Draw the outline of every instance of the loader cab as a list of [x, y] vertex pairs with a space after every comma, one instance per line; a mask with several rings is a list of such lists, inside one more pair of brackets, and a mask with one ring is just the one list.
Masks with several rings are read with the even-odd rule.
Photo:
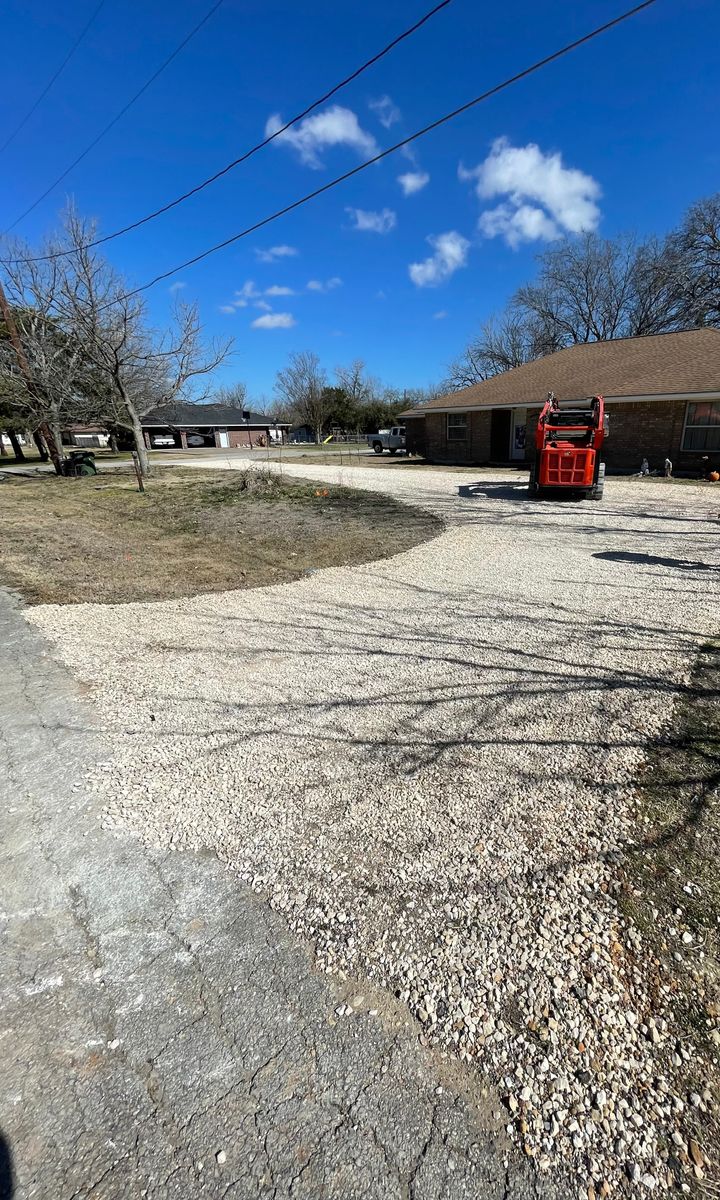
[[587, 401], [563, 408], [554, 393], [550, 392], [539, 417], [536, 432], [536, 452], [530, 475], [529, 492], [531, 496], [538, 496], [543, 492], [573, 491], [583, 493], [595, 499], [602, 498], [604, 482], [604, 465], [601, 460], [601, 450], [607, 429], [604, 398], [598, 395]]
[[594, 424], [594, 414], [592, 409], [568, 409], [562, 410], [558, 410], [548, 414], [545, 423], [548, 427], [562, 429], [564, 433], [572, 436], [575, 431], [585, 431]]

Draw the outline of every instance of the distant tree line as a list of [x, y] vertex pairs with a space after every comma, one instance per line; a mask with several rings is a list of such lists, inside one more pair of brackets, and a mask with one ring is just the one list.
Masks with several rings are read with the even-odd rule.
[[556, 244], [538, 256], [538, 271], [535, 280], [518, 288], [504, 312], [488, 320], [450, 368], [443, 390], [458, 390], [568, 346], [593, 341], [646, 335], [710, 326], [720, 327], [720, 194], [692, 205], [679, 227], [663, 239], [652, 238], [641, 242], [630, 235], [607, 239], [592, 233]]
[[424, 402], [440, 392], [434, 387], [401, 390], [384, 385], [368, 374], [362, 360], [358, 359], [345, 366], [337, 366], [334, 370], [334, 383], [330, 382], [328, 375], [317, 354], [309, 351], [291, 353], [286, 366], [277, 373], [274, 400], [267, 409], [275, 419], [287, 421], [297, 426], [307, 426], [317, 442], [337, 429], [347, 434], [365, 434], [394, 423], [403, 410]]

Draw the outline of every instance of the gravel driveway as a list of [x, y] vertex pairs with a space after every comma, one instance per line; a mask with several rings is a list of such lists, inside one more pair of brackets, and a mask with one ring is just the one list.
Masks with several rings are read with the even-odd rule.
[[684, 1104], [670, 1070], [675, 1044], [664, 985], [652, 986], [640, 934], [626, 926], [617, 903], [619, 848], [631, 832], [632, 785], [647, 743], [671, 718], [675, 688], [685, 680], [699, 641], [717, 631], [717, 498], [706, 489], [663, 481], [609, 480], [603, 503], [527, 502], [515, 476], [402, 469], [395, 472], [292, 466], [289, 473], [392, 492], [445, 518], [444, 534], [392, 560], [319, 572], [296, 584], [163, 603], [33, 608], [28, 618], [56, 642], [61, 658], [93, 686], [113, 755], [93, 779], [109, 826], [134, 831], [154, 847], [212, 848], [315, 945], [318, 963], [332, 974], [366, 977], [407, 1001], [427, 1039], [493, 1075], [508, 1107], [508, 1125], [542, 1172], [564, 1162], [595, 1196], [624, 1180], [633, 1193], [667, 1186], [666, 1143], [684, 1138]]

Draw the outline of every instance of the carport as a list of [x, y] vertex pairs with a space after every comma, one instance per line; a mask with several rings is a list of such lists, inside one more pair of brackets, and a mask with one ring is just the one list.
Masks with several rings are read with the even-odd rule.
[[141, 421], [145, 441], [148, 448], [156, 450], [169, 449], [236, 448], [280, 444], [287, 440], [289, 423], [273, 421], [268, 415], [228, 405], [210, 404], [206, 405], [185, 403], [151, 410]]

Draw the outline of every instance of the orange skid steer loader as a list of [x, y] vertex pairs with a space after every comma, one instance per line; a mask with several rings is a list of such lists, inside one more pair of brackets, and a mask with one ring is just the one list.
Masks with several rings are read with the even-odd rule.
[[536, 452], [530, 475], [529, 488], [530, 497], [563, 492], [581, 493], [593, 499], [600, 499], [603, 495], [605, 466], [601, 459], [601, 449], [608, 432], [608, 420], [602, 395], [561, 409], [555, 394], [550, 392], [538, 420], [536, 435]]

